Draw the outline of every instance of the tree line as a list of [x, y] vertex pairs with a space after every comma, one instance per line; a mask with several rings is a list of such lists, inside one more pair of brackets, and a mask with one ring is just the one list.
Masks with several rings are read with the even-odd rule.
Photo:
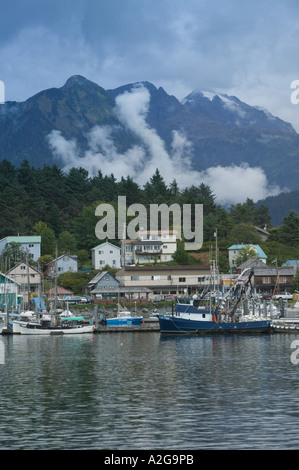
[[95, 177], [90, 177], [87, 170], [83, 168], [73, 168], [66, 173], [56, 165], [34, 168], [25, 159], [18, 168], [7, 160], [1, 160], [0, 165], [0, 239], [10, 235], [42, 235], [42, 257], [53, 258], [57, 246], [59, 253], [78, 254], [81, 265], [88, 264], [90, 257], [90, 249], [102, 242], [95, 236], [95, 227], [98, 219], [95, 215], [95, 208], [102, 203], [113, 204], [117, 210], [118, 195], [126, 196], [127, 206], [137, 203], [142, 204], [147, 208], [152, 204], [189, 204], [193, 207], [197, 204], [203, 204], [203, 227], [204, 245], [202, 249], [209, 250], [215, 243], [214, 233], [217, 228], [219, 250], [226, 250], [231, 244], [242, 243], [261, 244], [261, 239], [255, 227], [266, 228], [270, 233], [268, 240], [262, 244], [274, 257], [282, 260], [299, 256], [297, 249], [299, 238], [299, 217], [295, 210], [286, 215], [281, 226], [272, 228], [268, 206], [262, 205], [257, 206], [251, 199], [225, 208], [216, 203], [216, 198], [209, 186], [202, 183], [185, 188], [179, 188], [175, 180], [168, 186], [158, 169], [141, 188], [130, 176], [123, 177], [118, 182], [113, 174], [103, 175], [100, 170]]

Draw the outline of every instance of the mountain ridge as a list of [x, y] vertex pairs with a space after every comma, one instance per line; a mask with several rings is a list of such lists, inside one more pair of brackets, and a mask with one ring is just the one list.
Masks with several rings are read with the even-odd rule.
[[[117, 97], [125, 92], [130, 92], [135, 86], [142, 86], [148, 90], [150, 98], [146, 119], [147, 125], [155, 131], [163, 141], [167, 149], [172, 146], [173, 130], [181, 131], [192, 145], [192, 165], [195, 171], [202, 171], [214, 166], [226, 166], [246, 164], [262, 168], [271, 184], [290, 189], [299, 189], [298, 177], [299, 137], [291, 125], [263, 110], [248, 105], [237, 98], [210, 92], [192, 92], [180, 101], [174, 96], [169, 94], [161, 87], [157, 88], [147, 81], [124, 85], [112, 90], [106, 90], [97, 84], [80, 75], [70, 76], [62, 87], [43, 90], [23, 102], [10, 102], [0, 105], [0, 160], [6, 159], [18, 167], [25, 158], [32, 165], [37, 167], [54, 163], [60, 165], [64, 163], [54, 156], [50, 147], [48, 137], [53, 130], [58, 130], [65, 139], [75, 141], [80, 151], [84, 153], [88, 148], [88, 133], [96, 126], [113, 126], [114, 145], [121, 152], [125, 152], [138, 142], [138, 137], [120, 119], [116, 112], [115, 107]], [[287, 161], [289, 165], [282, 165], [282, 161]]]

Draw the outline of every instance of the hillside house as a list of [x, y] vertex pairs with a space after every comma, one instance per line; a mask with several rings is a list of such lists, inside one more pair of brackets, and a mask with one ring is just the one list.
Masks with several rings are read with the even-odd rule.
[[112, 268], [120, 268], [121, 264], [121, 248], [109, 242], [105, 242], [91, 249], [92, 261], [92, 265], [94, 269], [102, 269], [106, 266], [110, 266]]
[[78, 266], [77, 255], [72, 255], [64, 254], [54, 259], [46, 265], [45, 271], [44, 273], [44, 277], [47, 278], [55, 277], [56, 271], [56, 265], [57, 267], [57, 275], [59, 275], [66, 272], [77, 272], [78, 270]]
[[31, 266], [25, 261], [21, 261], [15, 266], [6, 273], [9, 278], [15, 281], [19, 284], [19, 293], [22, 297], [24, 302], [29, 305], [30, 299], [31, 294], [35, 296], [40, 296], [41, 274], [35, 267]]
[[141, 263], [140, 264], [159, 262], [167, 262], [172, 260], [177, 247], [177, 232], [173, 230], [167, 231], [148, 231], [140, 230], [138, 233], [138, 240], [126, 240], [125, 243], [125, 254], [124, 252], [125, 259], [123, 264], [128, 265]]
[[0, 240], [0, 256], [7, 244], [13, 243], [17, 243], [22, 251], [24, 251], [25, 255], [28, 255], [28, 261], [32, 260], [37, 262], [41, 255], [41, 236], [9, 236]]
[[231, 268], [236, 268], [237, 266], [236, 261], [240, 254], [240, 250], [243, 250], [244, 248], [248, 248], [252, 251], [253, 255], [254, 256], [250, 256], [250, 258], [255, 258], [259, 259], [264, 263], [266, 264], [267, 260], [267, 256], [264, 252], [259, 245], [247, 244], [240, 244], [236, 245], [233, 245], [228, 248], [229, 258], [229, 264]]

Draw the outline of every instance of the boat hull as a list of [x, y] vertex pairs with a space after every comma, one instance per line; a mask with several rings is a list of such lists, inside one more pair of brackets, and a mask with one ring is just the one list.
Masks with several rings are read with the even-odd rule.
[[271, 323], [267, 320], [239, 322], [224, 322], [204, 321], [190, 320], [169, 315], [160, 315], [159, 318], [160, 329], [161, 333], [191, 334], [225, 334], [258, 333], [270, 333], [271, 329]]
[[43, 327], [39, 325], [14, 323], [13, 321], [13, 333], [17, 334], [28, 335], [61, 335], [93, 333], [94, 331], [94, 325], [82, 325], [74, 327]]
[[141, 325], [141, 323], [143, 319], [143, 317], [118, 317], [120, 318], [115, 318], [107, 319], [106, 322], [107, 326], [136, 326]]

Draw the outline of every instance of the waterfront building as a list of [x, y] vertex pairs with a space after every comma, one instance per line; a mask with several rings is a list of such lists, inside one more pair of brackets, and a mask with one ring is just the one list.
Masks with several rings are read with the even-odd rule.
[[120, 286], [131, 288], [146, 288], [150, 290], [149, 296], [151, 300], [156, 300], [164, 298], [169, 298], [173, 296], [196, 293], [206, 285], [211, 283], [211, 274], [209, 266], [197, 265], [182, 266], [180, 265], [166, 265], [154, 264], [156, 265], [138, 266], [127, 266], [120, 269], [116, 274], [116, 279], [120, 282]]

